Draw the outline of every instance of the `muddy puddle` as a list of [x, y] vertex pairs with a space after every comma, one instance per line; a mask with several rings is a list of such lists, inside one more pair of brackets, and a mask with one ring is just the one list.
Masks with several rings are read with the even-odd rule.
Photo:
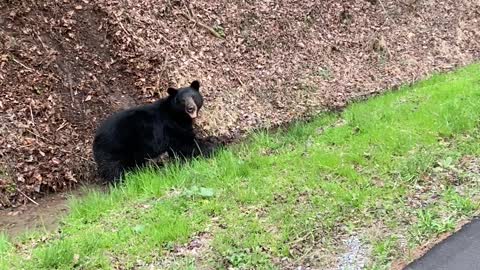
[[7, 234], [9, 237], [13, 238], [29, 231], [52, 231], [57, 228], [62, 217], [63, 217], [68, 213], [69, 207], [68, 201], [72, 196], [81, 197], [87, 193], [87, 190], [95, 189], [100, 190], [99, 186], [89, 185], [91, 186], [83, 186], [71, 191], [45, 196], [35, 201], [37, 203], [31, 203], [16, 207], [0, 210], [0, 231]]

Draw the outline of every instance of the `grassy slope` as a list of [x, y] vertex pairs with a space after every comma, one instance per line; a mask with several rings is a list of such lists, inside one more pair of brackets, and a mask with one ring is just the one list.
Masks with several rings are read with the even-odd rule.
[[[440, 233], [452, 230], [459, 221], [467, 219], [478, 211], [478, 179], [459, 165], [466, 156], [480, 157], [479, 129], [480, 109], [480, 65], [474, 65], [451, 74], [439, 75], [413, 86], [353, 105], [340, 115], [325, 114], [306, 124], [296, 124], [287, 131], [271, 134], [259, 132], [248, 142], [223, 151], [211, 160], [198, 160], [181, 167], [172, 165], [165, 169], [129, 175], [127, 184], [117, 187], [109, 195], [93, 191], [87, 198], [72, 201], [71, 214], [65, 219], [60, 232], [44, 235], [32, 234], [16, 240], [16, 247], [0, 235], [0, 268], [10, 269], [14, 265], [21, 265], [25, 268], [68, 268], [79, 265], [87, 269], [116, 266], [169, 265], [173, 268], [187, 268], [193, 265], [214, 268], [233, 266], [242, 268], [273, 269], [283, 264], [306, 263], [314, 257], [320, 265], [332, 264], [344, 248], [343, 240], [358, 234], [370, 259], [370, 268], [385, 268], [394, 258], [408, 258], [408, 251]], [[187, 244], [195, 234], [206, 243], [201, 255], [187, 252], [178, 257], [178, 245]]]

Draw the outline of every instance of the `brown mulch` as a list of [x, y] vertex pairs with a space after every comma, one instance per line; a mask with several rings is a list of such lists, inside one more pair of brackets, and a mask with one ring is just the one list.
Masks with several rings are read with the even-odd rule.
[[206, 103], [199, 126], [206, 135], [236, 138], [255, 128], [273, 127], [330, 108], [341, 108], [349, 101], [423, 78], [432, 72], [448, 70], [478, 60], [480, 56], [480, 2], [472, 0], [459, 1], [409, 0], [319, 1], [161, 0], [47, 0], [41, 1], [5, 0], [0, 2], [0, 208], [20, 204], [49, 192], [63, 190], [94, 178], [90, 146], [97, 121], [115, 110], [135, 104], [155, 100], [170, 85], [182, 86], [194, 79], [201, 80]]

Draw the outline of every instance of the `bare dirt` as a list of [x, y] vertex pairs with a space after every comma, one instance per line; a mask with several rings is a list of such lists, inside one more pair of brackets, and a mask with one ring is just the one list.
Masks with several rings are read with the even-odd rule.
[[[12, 208], [4, 209], [0, 210], [0, 231], [12, 237], [18, 236], [28, 231], [43, 231], [50, 232], [56, 230], [62, 218], [69, 211], [68, 200], [71, 196], [80, 197], [84, 194], [84, 189], [77, 189], [60, 193], [58, 193], [43, 197], [29, 204], [25, 204]], [[91, 189], [94, 186], [90, 186]]]
[[144, 0], [46, 0], [42, 1], [6, 0], [0, 2], [0, 208], [21, 205], [29, 201], [21, 192], [35, 200], [48, 193], [66, 190], [95, 178], [90, 147], [95, 127], [99, 120], [113, 111], [136, 104], [151, 101], [165, 94], [167, 86], [182, 86], [195, 79], [200, 79], [206, 101], [199, 127], [203, 134], [227, 140], [239, 138], [254, 129], [272, 127], [331, 108], [341, 108], [349, 101], [374, 94], [401, 84], [416, 81], [434, 72], [448, 70], [480, 59], [480, 3], [474, 0], [446, 1], [421, 0], [305, 1]]

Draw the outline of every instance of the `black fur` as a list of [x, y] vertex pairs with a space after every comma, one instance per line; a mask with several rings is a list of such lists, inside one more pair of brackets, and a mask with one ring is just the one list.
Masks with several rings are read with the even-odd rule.
[[105, 180], [110, 181], [119, 180], [125, 171], [144, 165], [149, 159], [153, 159], [166, 152], [171, 156], [186, 158], [199, 153], [193, 129], [193, 121], [186, 108], [190, 112], [194, 107], [198, 113], [203, 104], [203, 98], [199, 91], [199, 81], [195, 81], [188, 87], [178, 89], [168, 88], [168, 96], [152, 104], [136, 107], [113, 114], [102, 123], [97, 130], [93, 144], [94, 157], [100, 176]]

